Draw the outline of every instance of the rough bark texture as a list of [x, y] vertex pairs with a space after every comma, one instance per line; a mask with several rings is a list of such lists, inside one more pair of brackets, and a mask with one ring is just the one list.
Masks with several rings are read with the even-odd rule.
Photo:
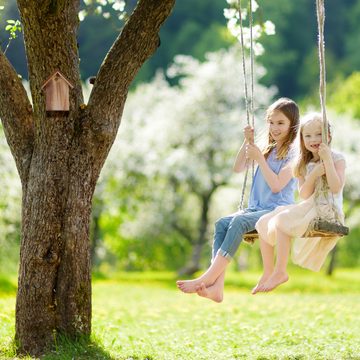
[[[22, 183], [23, 191], [22, 230], [18, 290], [16, 308], [16, 336], [20, 352], [35, 355], [43, 354], [53, 343], [55, 333], [60, 331], [71, 337], [89, 335], [91, 330], [91, 290], [89, 224], [92, 197], [98, 177], [117, 132], [130, 83], [143, 63], [157, 49], [159, 28], [169, 15], [175, 0], [140, 0], [138, 6], [111, 49], [100, 70], [87, 108], [79, 105], [83, 103], [80, 79], [77, 39], [79, 0], [38, 1], [18, 0], [24, 34], [33, 104], [33, 109], [20, 80], [2, 52], [0, 50], [0, 114], [6, 137], [15, 160]], [[45, 96], [40, 87], [55, 70], [60, 70], [74, 86], [70, 93], [70, 111], [66, 113], [45, 113]]]

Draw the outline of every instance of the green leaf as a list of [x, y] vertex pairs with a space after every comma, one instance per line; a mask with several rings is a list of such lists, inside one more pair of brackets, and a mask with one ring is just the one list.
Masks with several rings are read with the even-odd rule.
[[7, 20], [7, 23], [10, 24], [14, 24], [17, 22], [14, 20]]
[[12, 29], [12, 25], [7, 25], [5, 28], [6, 31], [10, 31], [8, 30]]

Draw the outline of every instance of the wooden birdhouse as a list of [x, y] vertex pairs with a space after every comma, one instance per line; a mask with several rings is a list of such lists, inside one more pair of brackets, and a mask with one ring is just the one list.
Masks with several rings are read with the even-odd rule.
[[73, 86], [59, 71], [55, 71], [45, 82], [42, 86], [41, 89], [45, 91], [46, 101], [46, 111], [69, 111], [69, 93]]

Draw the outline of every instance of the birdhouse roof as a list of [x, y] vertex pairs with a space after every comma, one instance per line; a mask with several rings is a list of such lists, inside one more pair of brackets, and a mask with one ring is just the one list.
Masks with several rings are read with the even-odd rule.
[[42, 89], [44, 89], [49, 82], [56, 76], [58, 76], [62, 78], [68, 85], [71, 88], [75, 87], [70, 83], [70, 82], [60, 71], [56, 70], [44, 83], [41, 88]]

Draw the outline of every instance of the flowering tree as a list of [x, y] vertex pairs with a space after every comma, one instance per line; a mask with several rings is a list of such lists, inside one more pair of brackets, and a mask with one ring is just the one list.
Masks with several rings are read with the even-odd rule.
[[[251, 25], [253, 27], [245, 26], [245, 23], [249, 25], [250, 23], [250, 10], [254, 13], [256, 13], [259, 7], [256, 0], [252, 0], [247, 1], [246, 6], [240, 7], [241, 2], [238, 0], [225, 0], [228, 4], [228, 8], [224, 9], [224, 15], [227, 20], [227, 26], [231, 34], [242, 44], [241, 28], [242, 26], [244, 47], [249, 49], [252, 45], [255, 57], [264, 53], [264, 48], [258, 40], [260, 39], [262, 35], [275, 35], [275, 26], [270, 20]], [[250, 8], [250, 2], [251, 1], [251, 10]], [[253, 44], [250, 43], [252, 39]]]
[[[104, 175], [114, 167], [121, 184], [129, 183], [137, 179], [147, 179], [147, 187], [142, 180], [141, 185], [147, 194], [147, 200], [139, 206], [139, 211], [133, 220], [123, 225], [135, 237], [143, 237], [144, 232], [149, 232], [153, 238], [164, 232], [176, 231], [191, 244], [193, 250], [186, 269], [187, 273], [198, 270], [201, 251], [207, 240], [207, 233], [209, 229], [209, 212], [216, 190], [228, 184], [231, 180], [232, 166], [237, 150], [242, 140], [242, 130], [246, 123], [239, 51], [234, 48], [229, 50], [208, 54], [205, 62], [201, 63], [191, 57], [177, 56], [175, 62], [166, 75], [179, 78], [179, 85], [171, 87], [161, 73], [150, 83], [138, 87], [134, 94], [129, 97], [124, 115], [125, 123], [121, 134], [112, 151]], [[265, 88], [256, 81], [265, 73], [262, 68], [256, 66], [255, 107], [260, 116], [257, 124], [258, 130], [265, 128], [263, 117], [265, 110], [276, 90]], [[116, 167], [116, 163], [124, 164], [121, 168]]]
[[[0, 49], [0, 115], [5, 135], [15, 161], [22, 185], [22, 225], [19, 278], [16, 308], [16, 336], [20, 351], [36, 355], [43, 353], [54, 340], [54, 334], [61, 332], [71, 337], [91, 334], [91, 297], [90, 258], [88, 235], [92, 196], [98, 176], [116, 135], [130, 83], [143, 63], [155, 51], [159, 44], [158, 31], [169, 14], [176, 0], [139, 0], [135, 9], [110, 50], [99, 71], [88, 104], [84, 105], [80, 79], [77, 33], [79, 21], [80, 0], [52, 1], [17, 0], [17, 4], [20, 12], [26, 50], [32, 99], [31, 103], [19, 78], [4, 54]], [[55, 70], [60, 70], [73, 86], [69, 97], [70, 111], [47, 113], [45, 106], [45, 95], [42, 89], [44, 83]]]

